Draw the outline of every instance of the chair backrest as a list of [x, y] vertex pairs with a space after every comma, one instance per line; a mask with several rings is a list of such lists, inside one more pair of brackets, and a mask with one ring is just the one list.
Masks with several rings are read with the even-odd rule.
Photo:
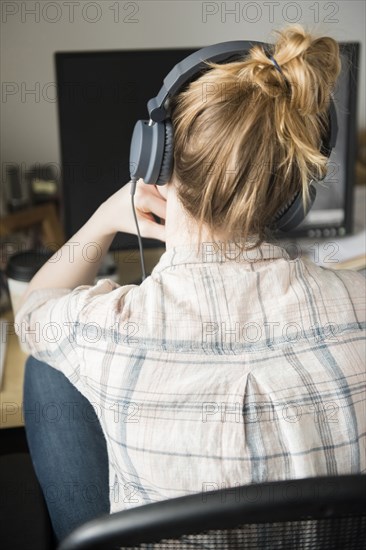
[[158, 502], [120, 512], [93, 520], [75, 530], [62, 543], [57, 550], [132, 549], [216, 549], [220, 550], [251, 549], [287, 549], [346, 550], [366, 548], [366, 475], [332, 476], [255, 484], [201, 493]]

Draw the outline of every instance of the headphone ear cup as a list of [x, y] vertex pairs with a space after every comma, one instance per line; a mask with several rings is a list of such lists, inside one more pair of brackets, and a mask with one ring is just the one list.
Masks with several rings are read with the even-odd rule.
[[278, 211], [271, 225], [274, 229], [278, 229], [282, 231], [287, 232], [294, 230], [306, 217], [313, 205], [316, 197], [316, 189], [314, 185], [310, 184], [309, 189], [309, 202], [305, 210], [301, 192], [297, 192], [290, 202], [285, 205], [280, 211]]
[[170, 120], [168, 118], [165, 122], [165, 140], [163, 157], [162, 159], [160, 172], [158, 178], [156, 182], [157, 185], [163, 185], [169, 182], [172, 174], [173, 164], [173, 126]]
[[161, 165], [164, 155], [165, 123], [161, 122], [150, 125], [148, 120], [140, 120], [135, 125], [131, 141], [130, 154], [130, 174], [131, 178], [139, 179], [142, 178], [146, 184], [155, 184], [159, 176], [161, 169]]
[[326, 134], [322, 138], [320, 153], [324, 155], [329, 158], [333, 149], [334, 149], [336, 144], [338, 132], [338, 124], [336, 108], [333, 100], [331, 96], [327, 115], [328, 119], [328, 125]]

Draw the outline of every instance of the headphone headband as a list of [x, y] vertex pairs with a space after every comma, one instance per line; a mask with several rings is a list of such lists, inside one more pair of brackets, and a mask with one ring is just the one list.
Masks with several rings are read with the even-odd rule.
[[205, 47], [193, 53], [174, 66], [165, 78], [163, 85], [156, 97], [149, 100], [147, 106], [151, 121], [160, 122], [164, 120], [169, 116], [165, 105], [168, 98], [174, 95], [199, 72], [207, 68], [206, 63], [208, 61], [218, 62], [223, 61], [228, 62], [233, 58], [243, 57], [253, 45], [268, 46], [268, 44], [254, 41], [233, 41], [220, 43]]

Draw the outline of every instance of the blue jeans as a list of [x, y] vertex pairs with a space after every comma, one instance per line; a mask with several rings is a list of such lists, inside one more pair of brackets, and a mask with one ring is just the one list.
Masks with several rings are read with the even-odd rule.
[[26, 434], [33, 465], [44, 495], [55, 534], [58, 540], [62, 540], [75, 527], [110, 511], [109, 496], [108, 459], [105, 438], [98, 419], [93, 408], [89, 402], [69, 381], [62, 373], [31, 356], [27, 359], [24, 384], [24, 415]]

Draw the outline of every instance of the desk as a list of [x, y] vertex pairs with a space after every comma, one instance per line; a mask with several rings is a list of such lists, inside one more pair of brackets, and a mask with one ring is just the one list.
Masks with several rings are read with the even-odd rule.
[[22, 395], [24, 372], [24, 364], [27, 356], [20, 348], [17, 337], [14, 331], [13, 322], [13, 313], [10, 311], [2, 315], [9, 323], [7, 331], [7, 342], [2, 383], [0, 394], [0, 428], [12, 428], [24, 425], [22, 410]]
[[[22, 396], [24, 372], [24, 364], [27, 356], [20, 349], [17, 337], [11, 327], [8, 328], [8, 340], [4, 366], [4, 372], [2, 386], [0, 393], [0, 428], [10, 428], [19, 427], [24, 425], [22, 410]], [[115, 255], [115, 259], [118, 271], [120, 284], [124, 285], [139, 279], [141, 275], [139, 256], [138, 251], [122, 251]], [[355, 229], [359, 231], [363, 227], [365, 227], [365, 216], [366, 186], [356, 188], [355, 199]], [[149, 249], [144, 251], [147, 272], [150, 272], [164, 251], [164, 247], [156, 249]], [[11, 322], [13, 319], [12, 313], [8, 312], [4, 317]]]

